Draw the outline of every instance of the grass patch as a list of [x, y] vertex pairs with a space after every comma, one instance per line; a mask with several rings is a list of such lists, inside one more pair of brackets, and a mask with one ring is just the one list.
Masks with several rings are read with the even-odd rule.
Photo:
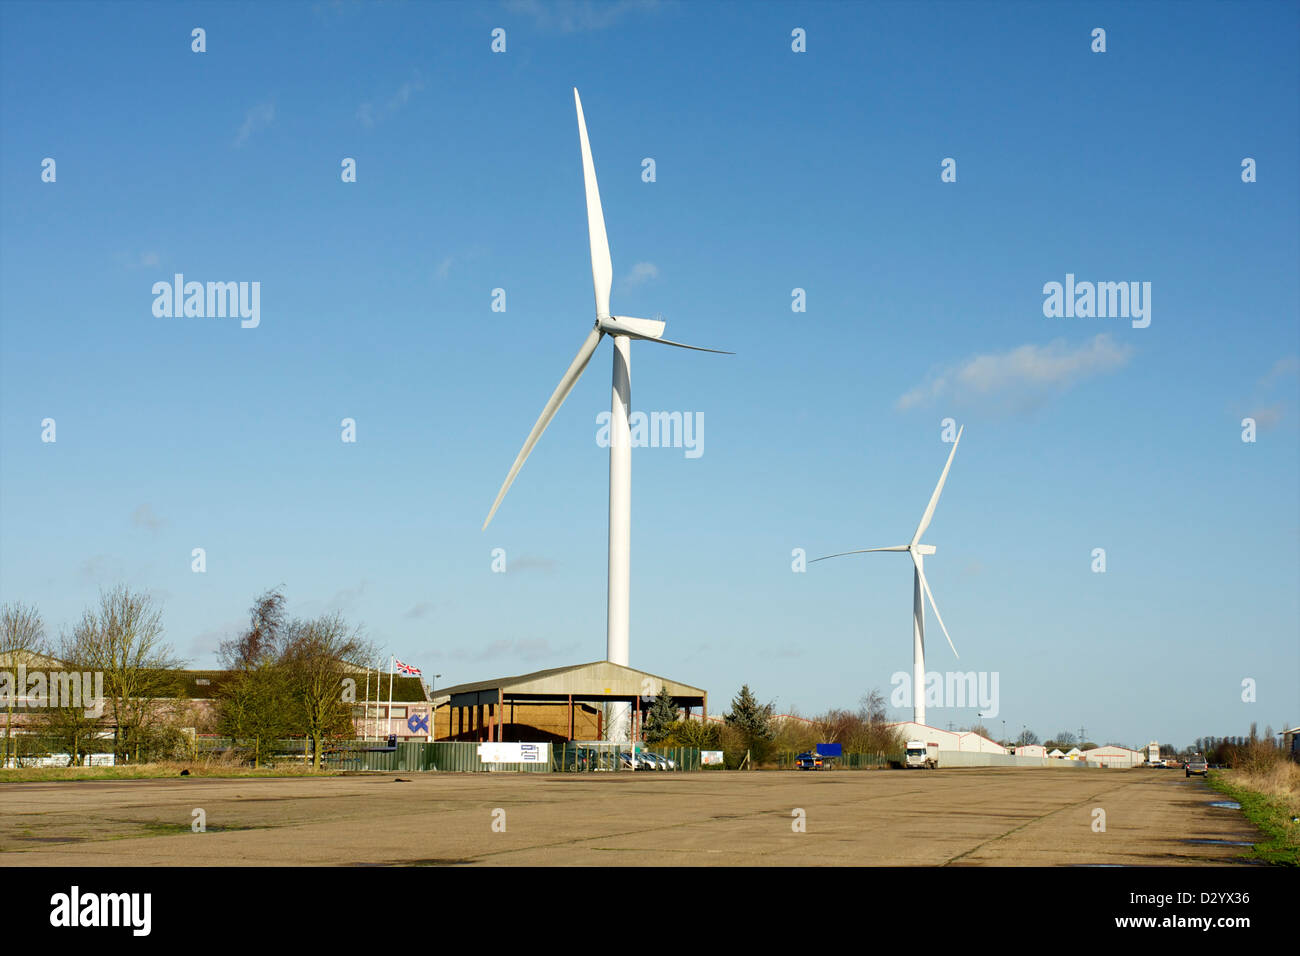
[[104, 767], [45, 767], [0, 769], [0, 784], [7, 782], [47, 782], [179, 778], [182, 770], [189, 770], [189, 777], [218, 778], [241, 778], [316, 777], [337, 776], [341, 772], [334, 770], [316, 770], [300, 765], [288, 765], [279, 767], [254, 769], [216, 761], [197, 761], [193, 762], [163, 762]]
[[1208, 785], [1240, 803], [1245, 817], [1262, 831], [1266, 839], [1256, 844], [1245, 857], [1281, 866], [1300, 866], [1300, 824], [1292, 821], [1300, 816], [1300, 765], [1283, 760], [1262, 771], [1233, 770], [1211, 771], [1208, 776]]

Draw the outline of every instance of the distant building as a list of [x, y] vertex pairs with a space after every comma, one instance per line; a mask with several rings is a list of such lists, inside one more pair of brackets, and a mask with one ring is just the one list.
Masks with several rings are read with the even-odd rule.
[[952, 751], [976, 753], [1005, 754], [1010, 753], [1006, 748], [976, 733], [965, 731], [948, 731], [908, 721], [889, 724], [907, 740], [922, 740], [937, 743], [940, 751]]
[[1116, 746], [1101, 746], [1083, 752], [1082, 757], [1088, 763], [1103, 767], [1131, 768], [1142, 765], [1145, 761], [1145, 756], [1144, 752]]
[[1044, 745], [1035, 745], [1026, 745], [1016, 747], [1014, 752], [1015, 756], [1046, 758], [1048, 754]]
[[1279, 744], [1282, 751], [1286, 754], [1294, 761], [1300, 763], [1300, 725], [1284, 731], [1279, 734], [1280, 740]]

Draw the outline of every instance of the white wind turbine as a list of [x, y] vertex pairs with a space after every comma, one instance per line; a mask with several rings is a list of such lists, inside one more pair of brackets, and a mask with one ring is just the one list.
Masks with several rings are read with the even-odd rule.
[[[575, 87], [574, 91], [584, 175], [591, 262], [596, 310], [595, 323], [527, 437], [504, 482], [482, 527], [486, 529], [531, 451], [586, 368], [604, 334], [614, 337], [610, 433], [608, 578], [607, 659], [627, 667], [629, 659], [631, 444], [629, 422], [630, 398], [630, 341], [637, 339], [699, 351], [719, 352], [663, 339], [664, 321], [611, 315], [609, 304], [613, 273], [601, 202], [581, 101]], [[616, 717], [610, 719], [614, 737], [625, 730], [626, 705], [619, 705]]]
[[958, 656], [935, 603], [923, 570], [923, 555], [934, 555], [936, 547], [920, 544], [920, 540], [930, 524], [947, 477], [964, 427], [960, 430], [940, 477], [911, 542], [907, 545], [858, 550], [825, 556], [813, 560], [819, 561], [844, 555], [888, 551], [909, 551], [914, 564], [914, 582], [913, 635], [914, 639], [913, 686], [914, 721], [919, 724], [925, 724], [924, 682], [925, 678], [924, 619], [923, 591], [955, 655]]

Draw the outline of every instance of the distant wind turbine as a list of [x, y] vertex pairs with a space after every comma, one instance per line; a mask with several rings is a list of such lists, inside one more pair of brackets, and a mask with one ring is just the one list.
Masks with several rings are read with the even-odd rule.
[[811, 563], [845, 555], [889, 551], [902, 551], [910, 553], [914, 566], [913, 639], [914, 660], [913, 667], [913, 701], [914, 721], [919, 724], [925, 724], [924, 682], [925, 678], [924, 618], [923, 591], [956, 657], [957, 652], [943, 622], [923, 571], [923, 556], [935, 554], [936, 547], [921, 544], [920, 540], [930, 524], [950, 469], [964, 426], [959, 430], [941, 475], [910, 544], [845, 552], [817, 558]]

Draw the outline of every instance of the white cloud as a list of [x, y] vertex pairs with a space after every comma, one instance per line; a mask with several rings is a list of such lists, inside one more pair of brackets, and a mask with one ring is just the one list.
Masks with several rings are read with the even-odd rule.
[[1255, 420], [1256, 426], [1260, 429], [1266, 429], [1274, 427], [1283, 420], [1285, 411], [1283, 404], [1279, 402], [1271, 405], [1255, 407], [1247, 416]]
[[234, 142], [236, 148], [242, 147], [254, 133], [271, 125], [275, 118], [275, 105], [269, 102], [256, 105], [247, 112], [245, 119], [238, 132]]
[[1300, 359], [1295, 356], [1287, 356], [1277, 360], [1259, 384], [1264, 387], [1269, 387], [1276, 381], [1289, 375], [1300, 374]]
[[436, 266], [435, 274], [438, 279], [446, 279], [449, 275], [454, 261], [452, 257], [446, 257]]
[[160, 263], [160, 255], [156, 252], [147, 252], [140, 255], [140, 265], [143, 267], [157, 267]]
[[946, 400], [967, 404], [988, 401], [1017, 410], [1031, 408], [1087, 379], [1115, 371], [1127, 364], [1134, 351], [1131, 346], [1115, 343], [1108, 334], [1099, 334], [1090, 341], [1074, 346], [1060, 339], [1045, 346], [1031, 344], [1020, 346], [1007, 352], [976, 355], [957, 364], [932, 372], [922, 384], [910, 390], [897, 400], [896, 407], [902, 410]]
[[659, 278], [659, 270], [655, 264], [648, 262], [639, 262], [632, 267], [631, 271], [623, 280], [626, 286], [638, 286], [650, 280]]
[[413, 71], [410, 79], [405, 82], [380, 107], [370, 101], [362, 103], [358, 108], [356, 117], [365, 127], [370, 128], [398, 111], [407, 104], [415, 93], [424, 89], [423, 76], [417, 71]]

